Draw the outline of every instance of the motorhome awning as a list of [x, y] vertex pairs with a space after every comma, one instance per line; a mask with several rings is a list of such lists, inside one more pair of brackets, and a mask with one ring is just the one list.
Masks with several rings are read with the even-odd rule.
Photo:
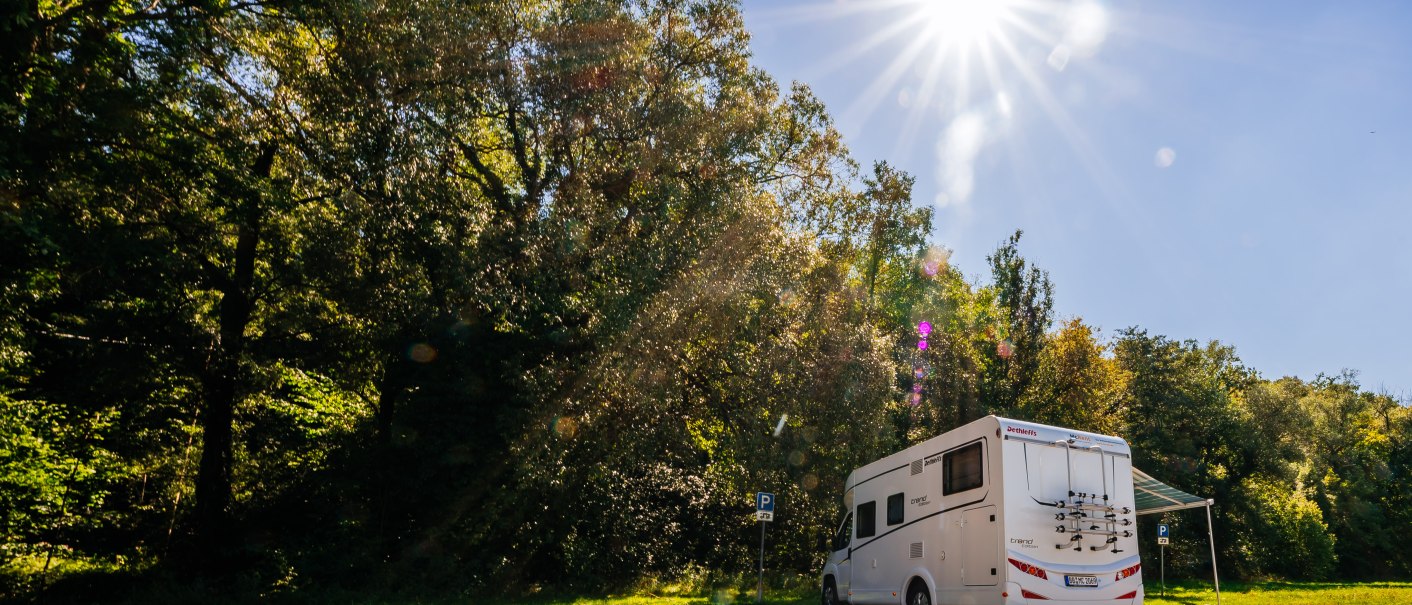
[[1133, 475], [1137, 515], [1153, 514], [1184, 509], [1208, 506], [1215, 503], [1210, 500], [1187, 493], [1164, 483], [1133, 467]]
[[1213, 580], [1215, 587], [1217, 605], [1221, 602], [1214, 536], [1210, 507], [1214, 504], [1214, 500], [1200, 497], [1184, 492], [1164, 483], [1133, 467], [1135, 507], [1138, 515], [1153, 514], [1205, 506], [1208, 525], [1208, 543], [1211, 549]]

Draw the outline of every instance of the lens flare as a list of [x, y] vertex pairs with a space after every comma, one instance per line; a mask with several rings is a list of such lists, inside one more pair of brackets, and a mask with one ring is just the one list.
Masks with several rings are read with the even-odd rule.
[[413, 362], [425, 364], [434, 361], [437, 357], [437, 349], [426, 343], [418, 343], [411, 346], [408, 351], [408, 356]]
[[925, 337], [929, 336], [933, 328], [931, 323], [927, 321], [923, 321], [918, 324], [918, 331], [921, 336], [925, 338]]
[[1050, 53], [1046, 61], [1049, 66], [1056, 71], [1062, 72], [1067, 66], [1071, 56], [1071, 52], [1068, 46], [1063, 44], [1059, 44]]
[[928, 350], [928, 343], [926, 339], [918, 340], [917, 346], [919, 350]]
[[800, 480], [800, 487], [806, 491], [811, 491], [817, 488], [819, 483], [819, 478], [813, 473], [806, 473]]
[[1154, 160], [1154, 165], [1160, 168], [1168, 168], [1172, 166], [1176, 158], [1176, 152], [1170, 147], [1162, 147], [1155, 153]]
[[803, 428], [801, 432], [803, 439], [808, 443], [814, 443], [818, 437], [818, 429], [812, 426], [808, 426]]
[[951, 252], [945, 248], [933, 246], [928, 249], [923, 256], [920, 263], [920, 270], [927, 277], [934, 277], [939, 273], [943, 271], [948, 264]]
[[565, 417], [556, 417], [551, 425], [551, 429], [559, 438], [566, 439], [573, 438], [576, 434], [578, 427], [578, 423], [573, 418]]

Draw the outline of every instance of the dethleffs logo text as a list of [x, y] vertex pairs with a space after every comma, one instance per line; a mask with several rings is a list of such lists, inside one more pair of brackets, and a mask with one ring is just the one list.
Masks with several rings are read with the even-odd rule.
[[1028, 436], [1037, 437], [1038, 433], [1032, 429], [1020, 428], [1012, 426], [1006, 426], [1006, 433], [1015, 433]]

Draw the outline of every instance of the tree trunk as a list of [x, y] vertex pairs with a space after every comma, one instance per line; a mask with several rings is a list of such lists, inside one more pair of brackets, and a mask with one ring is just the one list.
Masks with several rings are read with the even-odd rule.
[[[206, 572], [218, 572], [231, 553], [233, 531], [231, 518], [233, 437], [234, 409], [240, 398], [240, 375], [246, 340], [245, 335], [254, 308], [253, 289], [256, 257], [260, 241], [262, 204], [259, 193], [250, 192], [241, 205], [232, 275], [215, 276], [220, 294], [219, 313], [219, 338], [203, 376], [202, 452], [195, 489], [195, 535], [199, 561]], [[276, 147], [273, 143], [264, 143], [251, 172], [257, 178], [267, 179], [270, 175]]]
[[380, 445], [386, 447], [392, 444], [394, 418], [398, 400], [406, 386], [407, 380], [405, 362], [399, 352], [390, 356], [383, 369], [383, 375], [379, 383], [379, 392], [378, 405], [376, 411], [377, 438]]
[[[230, 544], [231, 467], [233, 444], [233, 414], [238, 395], [239, 351], [228, 347], [224, 341], [203, 378], [202, 451], [196, 482], [195, 499], [195, 524], [196, 544], [201, 561], [208, 571], [214, 571], [220, 555], [225, 554]], [[231, 296], [227, 294], [222, 302], [222, 308], [230, 306]], [[228, 333], [227, 327], [223, 321], [221, 333]]]

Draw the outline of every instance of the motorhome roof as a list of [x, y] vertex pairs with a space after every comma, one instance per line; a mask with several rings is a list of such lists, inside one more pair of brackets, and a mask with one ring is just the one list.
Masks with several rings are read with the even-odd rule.
[[1005, 418], [996, 416], [995, 418], [999, 423], [1004, 434], [1016, 435], [1019, 433], [1006, 431], [1006, 427], [1012, 427], [1016, 429], [1028, 429], [1040, 435], [1052, 436], [1051, 442], [1062, 439], [1072, 443], [1082, 441], [1098, 445], [1111, 452], [1130, 454], [1131, 451], [1126, 441], [1120, 437], [1089, 432], [1043, 424]]
[[1131, 455], [1131, 451], [1126, 441], [1118, 437], [989, 415], [880, 459], [855, 470], [848, 477], [845, 484], [845, 493], [852, 490], [856, 483], [864, 478], [871, 477], [897, 466], [897, 455], [911, 452], [908, 457], [929, 455], [937, 452], [942, 445], [939, 441], [954, 432], [977, 428], [976, 425], [984, 425], [987, 430], [994, 426], [1000, 435], [1033, 442], [1054, 443], [1058, 441], [1065, 441], [1077, 445], [1086, 443], [1090, 446], [1096, 446], [1113, 453]]

